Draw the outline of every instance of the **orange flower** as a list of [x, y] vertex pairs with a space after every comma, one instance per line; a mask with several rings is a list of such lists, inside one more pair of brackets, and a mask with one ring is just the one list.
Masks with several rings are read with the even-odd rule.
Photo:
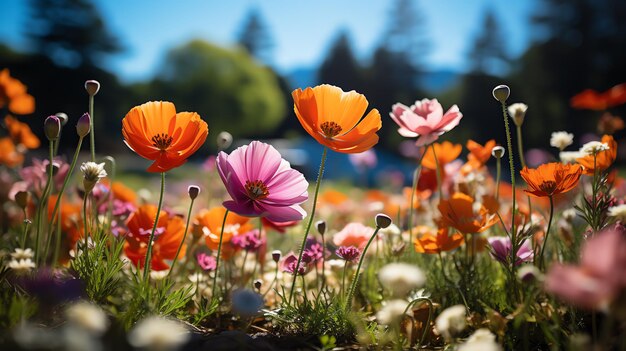
[[[439, 164], [440, 169], [443, 169], [445, 165], [456, 159], [460, 154], [462, 150], [462, 144], [453, 144], [448, 141], [446, 141], [442, 143], [435, 143], [430, 147], [427, 148], [426, 153], [423, 157], [422, 162], [422, 166], [429, 169], [436, 170], [436, 164]], [[433, 154], [433, 146], [435, 150]], [[435, 154], [437, 158], [435, 161]]]
[[550, 197], [554, 195], [564, 193], [569, 191], [576, 187], [583, 170], [580, 165], [566, 165], [556, 162], [541, 165], [535, 169], [525, 167], [521, 170], [520, 174], [527, 184], [529, 189], [524, 191], [528, 194], [537, 197]]
[[588, 175], [594, 175], [596, 167], [600, 173], [601, 172], [607, 169], [612, 165], [615, 160], [617, 156], [617, 152], [618, 144], [611, 135], [604, 135], [601, 140], [602, 143], [606, 143], [609, 147], [609, 149], [604, 151], [599, 152], [595, 157], [595, 169], [594, 166], [594, 155], [588, 155], [581, 158], [576, 159], [577, 162], [584, 167], [583, 174]]
[[587, 89], [571, 98], [570, 103], [573, 108], [581, 109], [602, 110], [626, 103], [626, 83], [621, 83], [604, 92], [600, 93], [591, 89]]
[[114, 198], [124, 202], [128, 202], [136, 205], [137, 194], [131, 189], [126, 186], [122, 183], [118, 182], [114, 182], [111, 187], [112, 193]]
[[[156, 271], [169, 269], [169, 265], [164, 261], [174, 259], [179, 246], [184, 237], [185, 227], [184, 220], [179, 216], [174, 215], [170, 216], [165, 211], [161, 211], [158, 217], [157, 228], [152, 248], [151, 269]], [[143, 267], [147, 252], [147, 245], [154, 223], [156, 217], [157, 207], [153, 205], [142, 205], [134, 212], [129, 217], [127, 221], [128, 232], [124, 249], [126, 255], [133, 264]], [[183, 244], [179, 258], [183, 258], [186, 250], [186, 244]]]
[[132, 108], [124, 118], [122, 122], [123, 126], [122, 131], [126, 144], [139, 155], [155, 162], [148, 168], [148, 172], [165, 172], [186, 162], [187, 158], [200, 148], [206, 139], [208, 132], [207, 123], [203, 121], [196, 112], [177, 112], [173, 103], [161, 101], [156, 102], [152, 101]]
[[428, 254], [439, 254], [439, 253], [453, 250], [459, 247], [464, 241], [463, 235], [459, 233], [456, 233], [450, 236], [448, 233], [448, 227], [438, 229], [437, 234], [435, 235], [429, 232], [424, 233], [414, 240], [414, 247], [416, 252]]
[[470, 153], [468, 156], [468, 164], [472, 165], [475, 168], [479, 168], [483, 165], [490, 159], [492, 150], [496, 145], [496, 143], [494, 139], [487, 141], [484, 146], [483, 146], [471, 139], [467, 141], [466, 146]]
[[10, 115], [7, 115], [4, 120], [7, 129], [9, 134], [16, 144], [20, 144], [24, 145], [27, 149], [37, 149], [40, 145], [40, 141], [38, 137], [33, 134], [31, 128], [25, 123], [23, 123], [18, 120]]
[[23, 163], [24, 159], [24, 155], [17, 150], [12, 140], [8, 137], [3, 137], [5, 138], [0, 138], [0, 165], [5, 165], [9, 167], [14, 167]]
[[299, 89], [293, 91], [292, 96], [294, 100], [294, 111], [304, 129], [321, 144], [335, 151], [345, 153], [358, 153], [368, 150], [376, 144], [379, 138], [376, 133], [381, 127], [381, 118], [378, 110], [372, 109], [363, 119], [362, 117], [368, 106], [368, 102], [365, 96], [354, 91], [344, 92], [338, 87], [324, 84], [313, 88]]
[[482, 203], [476, 211], [474, 208], [474, 199], [466, 194], [457, 192], [453, 194], [449, 200], [441, 200], [438, 206], [438, 208], [442, 215], [440, 222], [442, 226], [452, 227], [464, 234], [481, 232], [487, 229], [496, 223], [498, 219], [495, 214], [492, 214]]
[[[220, 234], [222, 229], [222, 225], [226, 211], [225, 207], [215, 207], [209, 210], [202, 210], [195, 218], [194, 223], [200, 231], [204, 234], [205, 238], [206, 244], [210, 249], [214, 250], [218, 249]], [[249, 222], [250, 217], [244, 217], [232, 212], [229, 212], [225, 222], [222, 241], [223, 245], [229, 242], [235, 236], [248, 232], [254, 228]]]
[[3, 69], [0, 73], [0, 108], [8, 106], [8, 110], [16, 114], [30, 114], [34, 112], [35, 106], [35, 101], [33, 97], [26, 92], [27, 90], [26, 86], [18, 80], [11, 77], [8, 69]]
[[[61, 231], [67, 235], [68, 243], [69, 248], [74, 248], [76, 242], [82, 238], [84, 234], [84, 228], [82, 218], [82, 206], [78, 203], [74, 203], [67, 201], [63, 198], [60, 205], [59, 211]], [[51, 195], [48, 201], [48, 217], [50, 221], [58, 196], [56, 195]]]

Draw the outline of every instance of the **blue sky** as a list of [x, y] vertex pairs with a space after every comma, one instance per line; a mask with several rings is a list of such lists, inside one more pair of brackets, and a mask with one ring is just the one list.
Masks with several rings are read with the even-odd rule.
[[[228, 46], [234, 42], [246, 14], [252, 6], [258, 7], [274, 39], [274, 64], [279, 71], [286, 72], [298, 67], [318, 65], [324, 57], [330, 44], [340, 29], [348, 29], [353, 40], [353, 47], [359, 56], [365, 59], [381, 38], [381, 34], [388, 20], [389, 0], [325, 0], [305, 1], [283, 0], [229, 0], [225, 1], [203, 0], [172, 1], [168, 0], [94, 0], [112, 31], [119, 36], [127, 51], [110, 60], [110, 68], [125, 81], [134, 81], [149, 78], [157, 69], [167, 49], [181, 44], [192, 38], [200, 38]], [[528, 29], [528, 19], [537, 0], [415, 0], [417, 8], [423, 12], [424, 26], [431, 43], [431, 50], [425, 61], [430, 69], [449, 68], [462, 71], [466, 68], [465, 57], [472, 40], [480, 29], [484, 9], [493, 8], [508, 39], [507, 49], [510, 54], [517, 55], [523, 51], [531, 38]], [[22, 50], [28, 50], [28, 43], [22, 34], [25, 23], [28, 19], [27, 0], [3, 0], [0, 24], [0, 41]]]

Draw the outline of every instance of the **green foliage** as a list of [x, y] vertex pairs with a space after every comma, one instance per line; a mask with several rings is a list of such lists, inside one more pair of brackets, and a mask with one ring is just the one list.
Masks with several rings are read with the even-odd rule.
[[6, 278], [9, 273], [9, 269], [4, 267], [0, 269], [0, 328], [4, 330], [11, 328], [34, 315], [38, 309], [38, 305], [34, 299], [22, 293], [19, 288], [9, 283], [9, 282]]
[[179, 111], [194, 111], [199, 113], [202, 118], [208, 121], [210, 130], [218, 132], [224, 130], [228, 131], [236, 137], [247, 136], [259, 136], [270, 132], [279, 125], [285, 115], [285, 104], [276, 77], [270, 69], [258, 65], [247, 53], [240, 50], [231, 50], [200, 40], [195, 40], [171, 50], [168, 54], [160, 74], [148, 87], [148, 91], [143, 100], [168, 99], [175, 103]]

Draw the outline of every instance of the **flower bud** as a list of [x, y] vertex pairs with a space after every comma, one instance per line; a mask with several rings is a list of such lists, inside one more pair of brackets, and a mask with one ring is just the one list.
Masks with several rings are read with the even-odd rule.
[[89, 95], [90, 96], [94, 96], [98, 93], [100, 88], [100, 84], [98, 81], [94, 80], [87, 80], [84, 86]]
[[104, 169], [104, 163], [86, 162], [81, 165], [80, 169], [83, 174], [83, 184], [86, 194], [89, 194], [100, 179], [106, 177], [107, 173]]
[[90, 117], [89, 113], [84, 113], [79, 119], [76, 125], [76, 129], [79, 136], [80, 137], [82, 138], [89, 134], [90, 130], [91, 117]]
[[272, 257], [273, 261], [277, 263], [279, 262], [282, 255], [281, 251], [279, 250], [275, 250], [273, 251], [272, 252]]
[[258, 279], [254, 281], [254, 286], [259, 292], [260, 290], [262, 285], [262, 281], [259, 279]]
[[384, 214], [377, 214], [375, 218], [375, 221], [378, 228], [382, 228], [382, 229], [386, 228], [390, 226], [392, 222], [392, 219], [388, 216]]
[[510, 94], [510, 88], [506, 85], [498, 85], [493, 89], [492, 94], [494, 98], [498, 101], [502, 103], [506, 102]]
[[326, 228], [326, 222], [322, 220], [318, 221], [317, 220], [316, 225], [317, 230], [322, 236], [325, 234]]
[[492, 153], [492, 156], [498, 159], [502, 158], [504, 156], [505, 152], [505, 151], [504, 147], [500, 146], [495, 146], [492, 150], [491, 155]]
[[66, 114], [62, 112], [59, 112], [54, 115], [59, 118], [61, 122], [61, 126], [65, 126], [65, 125], [68, 121], [69, 118], [68, 118], [67, 114]]
[[188, 188], [188, 192], [189, 196], [192, 200], [195, 200], [199, 194], [201, 190], [199, 186], [194, 185], [190, 185]]
[[15, 201], [18, 206], [23, 209], [25, 209], [28, 203], [29, 197], [29, 193], [26, 191], [18, 191], [15, 195]]
[[523, 283], [532, 283], [543, 280], [543, 276], [541, 272], [535, 266], [531, 264], [527, 264], [519, 268], [517, 274], [518, 279]]
[[232, 135], [229, 132], [223, 131], [218, 134], [216, 141], [219, 150], [224, 150], [228, 148], [232, 143], [233, 139]]
[[53, 141], [57, 140], [60, 134], [61, 124], [60, 119], [56, 116], [52, 115], [52, 116], [47, 117], [44, 123], [44, 130], [45, 134], [48, 139], [48, 140]]
[[524, 121], [525, 115], [528, 107], [526, 104], [522, 103], [514, 103], [508, 107], [508, 112], [513, 121], [516, 126], [521, 127]]

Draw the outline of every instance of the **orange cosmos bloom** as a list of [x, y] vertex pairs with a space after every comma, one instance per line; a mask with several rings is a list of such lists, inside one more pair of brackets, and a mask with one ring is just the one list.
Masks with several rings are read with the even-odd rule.
[[7, 129], [9, 134], [16, 144], [20, 144], [24, 145], [27, 149], [35, 149], [40, 146], [40, 142], [39, 137], [35, 136], [28, 124], [21, 122], [12, 116], [11, 115], [7, 115], [4, 120]]
[[[429, 169], [435, 170], [438, 162], [440, 169], [443, 169], [445, 165], [456, 159], [460, 154], [462, 150], [462, 144], [453, 144], [448, 141], [446, 141], [442, 143], [435, 143], [430, 147], [427, 148], [426, 153], [423, 157], [422, 162], [422, 166]], [[435, 150], [433, 154], [433, 146]], [[435, 154], [437, 158], [435, 161]]]
[[35, 108], [35, 101], [33, 97], [26, 92], [27, 90], [26, 86], [18, 80], [11, 77], [8, 69], [3, 69], [0, 73], [0, 108], [7, 107], [12, 112], [20, 115], [33, 113]]
[[492, 139], [486, 142], [484, 146], [483, 146], [471, 139], [467, 141], [466, 146], [470, 153], [468, 156], [468, 164], [471, 164], [475, 168], [479, 168], [483, 165], [490, 159], [492, 150], [496, 145], [496, 140]]
[[155, 162], [148, 168], [148, 172], [165, 172], [186, 162], [187, 158], [200, 148], [208, 136], [208, 126], [196, 112], [177, 112], [173, 103], [161, 101], [153, 101], [135, 107], [129, 111], [122, 121], [123, 126], [122, 131], [125, 143], [134, 151], [141, 156]]
[[463, 234], [474, 233], [478, 233], [483, 231], [495, 224], [498, 220], [495, 214], [491, 213], [482, 203], [478, 209], [474, 210], [474, 199], [466, 194], [457, 192], [453, 194], [449, 200], [441, 200], [438, 206], [442, 216], [440, 222], [441, 226], [453, 227]]
[[[215, 207], [209, 210], [202, 210], [195, 218], [194, 223], [196, 227], [205, 237], [206, 244], [211, 250], [218, 250], [219, 241], [226, 210], [224, 207]], [[223, 245], [229, 242], [235, 236], [246, 233], [254, 229], [249, 222], [249, 217], [240, 216], [233, 212], [229, 212], [225, 222], [222, 241]]]
[[428, 254], [439, 254], [439, 253], [453, 250], [459, 247], [464, 241], [463, 235], [459, 233], [456, 233], [450, 236], [448, 233], [448, 227], [437, 229], [437, 234], [435, 235], [429, 232], [424, 233], [414, 240], [414, 247], [416, 252]]
[[294, 100], [294, 111], [304, 129], [321, 144], [335, 151], [345, 153], [358, 153], [368, 150], [377, 143], [379, 138], [376, 133], [381, 127], [381, 118], [378, 110], [372, 109], [363, 119], [362, 117], [368, 106], [368, 102], [365, 96], [354, 91], [344, 92], [338, 87], [324, 84], [313, 88], [299, 89], [293, 91], [292, 96]]
[[609, 149], [604, 151], [599, 152], [595, 157], [595, 169], [594, 166], [594, 155], [588, 155], [581, 158], [576, 159], [577, 162], [584, 167], [583, 174], [588, 175], [594, 175], [596, 167], [600, 173], [601, 172], [607, 169], [612, 165], [615, 160], [617, 156], [617, 152], [618, 144], [611, 135], [604, 135], [601, 140], [602, 143], [606, 143], [609, 147]]
[[[169, 265], [164, 261], [174, 259], [179, 246], [184, 237], [185, 225], [183, 218], [175, 215], [171, 216], [164, 211], [161, 211], [158, 217], [157, 228], [152, 248], [151, 269], [156, 271], [169, 269]], [[143, 267], [146, 258], [148, 242], [154, 223], [156, 217], [157, 207], [153, 205], [142, 205], [134, 212], [129, 217], [127, 221], [128, 233], [125, 238], [126, 242], [124, 248], [126, 255], [133, 264]], [[179, 260], [185, 256], [186, 244], [183, 244]]]
[[136, 204], [137, 194], [131, 189], [120, 182], [114, 182], [111, 186], [111, 190], [114, 198], [119, 200], [125, 202]]
[[5, 165], [12, 168], [23, 163], [24, 159], [24, 155], [17, 150], [12, 140], [8, 137], [3, 137], [5, 138], [0, 138], [0, 165]]
[[537, 197], [550, 197], [554, 195], [564, 193], [569, 191], [576, 187], [583, 170], [580, 165], [572, 165], [555, 162], [541, 165], [535, 169], [525, 167], [521, 170], [520, 174], [527, 184], [529, 188], [525, 192], [530, 195]]

